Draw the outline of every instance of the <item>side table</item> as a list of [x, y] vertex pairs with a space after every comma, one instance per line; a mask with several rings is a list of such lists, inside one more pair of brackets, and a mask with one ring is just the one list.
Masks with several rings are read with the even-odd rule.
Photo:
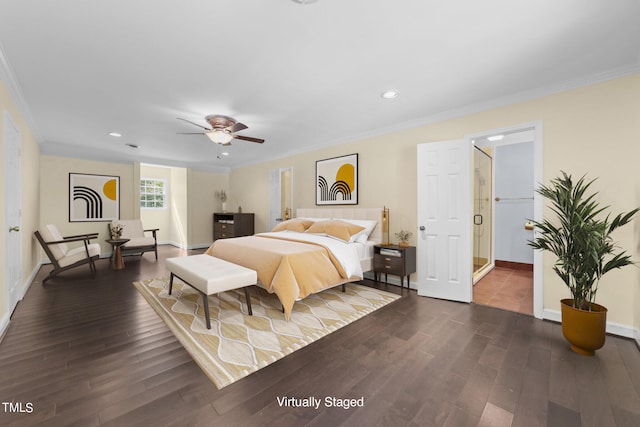
[[130, 239], [126, 239], [120, 238], [122, 239], [107, 239], [106, 242], [112, 245], [112, 252], [113, 250], [111, 268], [116, 270], [120, 269], [124, 269], [125, 266], [121, 250], [121, 246], [129, 241]]
[[400, 276], [401, 280], [401, 289], [403, 289], [405, 276], [407, 279], [407, 287], [409, 288], [410, 275], [416, 272], [416, 247], [412, 246], [403, 247], [396, 245], [390, 245], [386, 246], [378, 245], [374, 245], [374, 259], [373, 261], [375, 280], [378, 281], [381, 273], [385, 273], [385, 283], [387, 280], [387, 274]]

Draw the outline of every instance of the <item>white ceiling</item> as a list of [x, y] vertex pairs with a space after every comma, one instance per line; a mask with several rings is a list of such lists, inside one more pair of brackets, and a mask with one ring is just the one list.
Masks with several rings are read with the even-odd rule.
[[[136, 161], [209, 170], [223, 170], [426, 123], [435, 119], [640, 70], [640, 0], [455, 0], [321, 0], [305, 6], [289, 0], [126, 0], [93, 1], [79, 0], [0, 0], [0, 58], [37, 137], [45, 154], [115, 161]], [[267, 139], [263, 145], [234, 140], [229, 156], [217, 159], [217, 147], [204, 136], [175, 134], [199, 129], [176, 119], [180, 117], [205, 125], [204, 115], [227, 114], [250, 127], [240, 134]], [[384, 100], [379, 95], [390, 88], [401, 92], [396, 100]], [[124, 134], [120, 139], [108, 136], [112, 130]], [[127, 142], [141, 146], [137, 150], [126, 146]]]

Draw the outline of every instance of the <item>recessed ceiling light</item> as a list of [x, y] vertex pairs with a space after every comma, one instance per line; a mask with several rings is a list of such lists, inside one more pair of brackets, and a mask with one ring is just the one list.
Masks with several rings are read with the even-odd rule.
[[316, 0], [291, 0], [294, 2], [299, 4], [303, 4], [304, 5], [314, 3], [318, 1]]
[[122, 135], [120, 133], [116, 132], [110, 132], [109, 135], [113, 137], [121, 137]]
[[224, 156], [228, 156], [229, 154], [229, 152], [225, 152], [227, 151], [220, 153]]
[[137, 149], [141, 147], [140, 146], [135, 144], [128, 143], [124, 145], [126, 145], [126, 146]]
[[393, 99], [398, 97], [399, 96], [399, 92], [395, 90], [388, 90], [390, 91], [386, 91], [381, 94], [381, 97], [385, 99]]
[[487, 138], [488, 140], [493, 142], [494, 141], [498, 141], [503, 139], [504, 137], [504, 135], [500, 134], [501, 135], [496, 135], [490, 136]]

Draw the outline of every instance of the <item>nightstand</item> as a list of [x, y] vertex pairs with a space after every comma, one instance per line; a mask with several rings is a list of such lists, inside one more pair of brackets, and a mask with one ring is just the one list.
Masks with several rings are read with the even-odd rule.
[[407, 286], [409, 289], [410, 275], [416, 271], [416, 247], [413, 246], [403, 247], [396, 245], [390, 245], [386, 246], [374, 245], [374, 252], [373, 268], [376, 281], [379, 281], [379, 274], [384, 273], [386, 283], [388, 274], [400, 276], [401, 280], [401, 289], [403, 288], [405, 275], [407, 278]]

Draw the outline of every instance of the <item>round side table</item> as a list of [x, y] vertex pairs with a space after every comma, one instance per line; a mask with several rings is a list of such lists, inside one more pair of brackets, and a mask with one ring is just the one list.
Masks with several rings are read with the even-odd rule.
[[122, 239], [107, 239], [106, 242], [112, 245], [112, 249], [113, 251], [111, 268], [116, 270], [120, 269], [124, 269], [125, 266], [121, 250], [121, 246], [129, 241], [131, 239], [126, 239], [120, 238]]

